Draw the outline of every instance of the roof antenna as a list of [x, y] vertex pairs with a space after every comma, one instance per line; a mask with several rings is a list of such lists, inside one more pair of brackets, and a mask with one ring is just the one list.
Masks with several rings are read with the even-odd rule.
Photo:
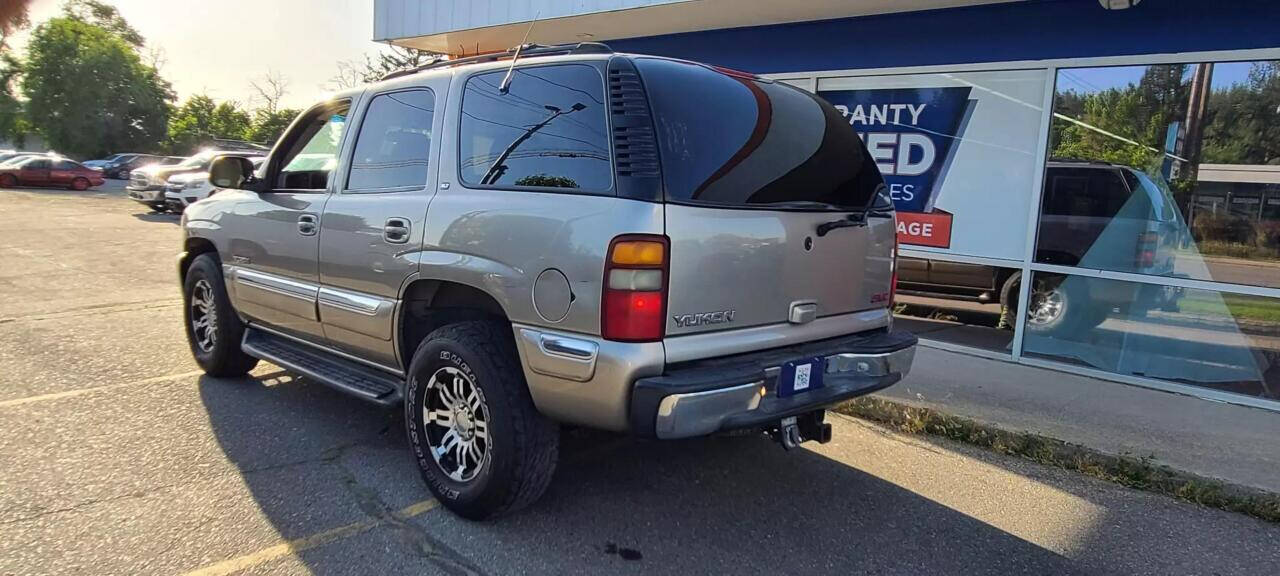
[[499, 91], [502, 95], [508, 93], [510, 83], [512, 79], [514, 68], [523, 48], [526, 44], [530, 34], [540, 14], [539, 10], [535, 15], [528, 28], [520, 45], [517, 46], [512, 60], [508, 70], [499, 87]]

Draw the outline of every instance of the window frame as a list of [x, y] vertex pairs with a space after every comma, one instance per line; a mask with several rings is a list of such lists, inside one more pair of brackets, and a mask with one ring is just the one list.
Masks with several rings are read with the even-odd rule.
[[[345, 157], [340, 161], [342, 182], [338, 188], [339, 194], [374, 194], [422, 191], [428, 189], [432, 180], [432, 171], [436, 168], [437, 160], [433, 155], [438, 139], [437, 134], [441, 113], [442, 103], [436, 90], [428, 85], [413, 85], [390, 89], [366, 95], [362, 98], [359, 122], [352, 137], [351, 148], [348, 152], [339, 154]], [[430, 147], [427, 151], [427, 175], [421, 185], [412, 185], [378, 188], [354, 188], [350, 186], [351, 172], [354, 167], [354, 161], [363, 129], [373, 102], [380, 96], [423, 90], [430, 94], [435, 107], [432, 111], [431, 126], [432, 134]]]
[[[335, 189], [334, 176], [342, 172], [343, 164], [343, 148], [347, 141], [351, 126], [350, 115], [355, 108], [356, 100], [350, 96], [329, 100], [312, 106], [294, 120], [279, 140], [266, 165], [266, 170], [262, 172], [263, 192], [268, 193], [288, 193], [329, 194]], [[305, 120], [319, 113], [333, 114], [334, 109], [346, 104], [348, 119], [345, 123], [337, 145], [335, 156], [337, 164], [331, 173], [325, 188], [290, 188], [276, 187], [281, 171], [283, 158], [292, 148], [307, 125]]]
[[458, 118], [455, 129], [454, 164], [457, 182], [462, 188], [470, 190], [495, 190], [613, 197], [617, 195], [616, 153], [612, 136], [612, 115], [609, 110], [611, 102], [607, 81], [607, 60], [568, 61], [535, 63], [514, 67], [515, 71], [547, 67], [582, 66], [592, 69], [599, 76], [605, 111], [604, 116], [605, 140], [609, 158], [609, 188], [602, 190], [577, 188], [507, 185], [489, 185], [467, 182], [464, 177], [462, 164], [464, 157], [462, 131], [466, 118], [463, 112], [468, 84], [475, 77], [494, 73], [505, 74], [505, 70], [497, 69], [479, 70], [466, 75], [460, 79], [458, 104], [455, 110]]

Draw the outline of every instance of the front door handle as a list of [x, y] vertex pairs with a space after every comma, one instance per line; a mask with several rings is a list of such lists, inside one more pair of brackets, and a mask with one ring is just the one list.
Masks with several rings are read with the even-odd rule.
[[386, 220], [384, 227], [383, 235], [386, 242], [396, 244], [401, 244], [406, 243], [409, 239], [411, 231], [411, 223], [407, 218], [394, 217]]
[[317, 222], [318, 220], [316, 215], [312, 214], [303, 214], [299, 216], [297, 226], [299, 234], [305, 236], [312, 236], [316, 234], [318, 229]]

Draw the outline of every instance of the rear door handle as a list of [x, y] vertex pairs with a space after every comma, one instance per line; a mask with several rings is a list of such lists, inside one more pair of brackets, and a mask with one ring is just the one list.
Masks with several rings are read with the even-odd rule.
[[316, 234], [318, 229], [317, 222], [318, 220], [316, 215], [312, 214], [303, 214], [299, 216], [297, 225], [298, 233], [304, 236], [312, 236]]
[[409, 240], [411, 232], [411, 223], [407, 218], [394, 217], [386, 220], [383, 234], [385, 242], [396, 244], [401, 244], [405, 243]]

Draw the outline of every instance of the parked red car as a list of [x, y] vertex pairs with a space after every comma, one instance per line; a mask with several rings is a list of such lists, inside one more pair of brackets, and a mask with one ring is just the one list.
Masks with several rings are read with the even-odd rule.
[[63, 187], [82, 191], [94, 186], [102, 185], [105, 181], [101, 172], [85, 167], [77, 162], [61, 158], [39, 157], [31, 157], [14, 164], [0, 168], [0, 188], [23, 186]]

